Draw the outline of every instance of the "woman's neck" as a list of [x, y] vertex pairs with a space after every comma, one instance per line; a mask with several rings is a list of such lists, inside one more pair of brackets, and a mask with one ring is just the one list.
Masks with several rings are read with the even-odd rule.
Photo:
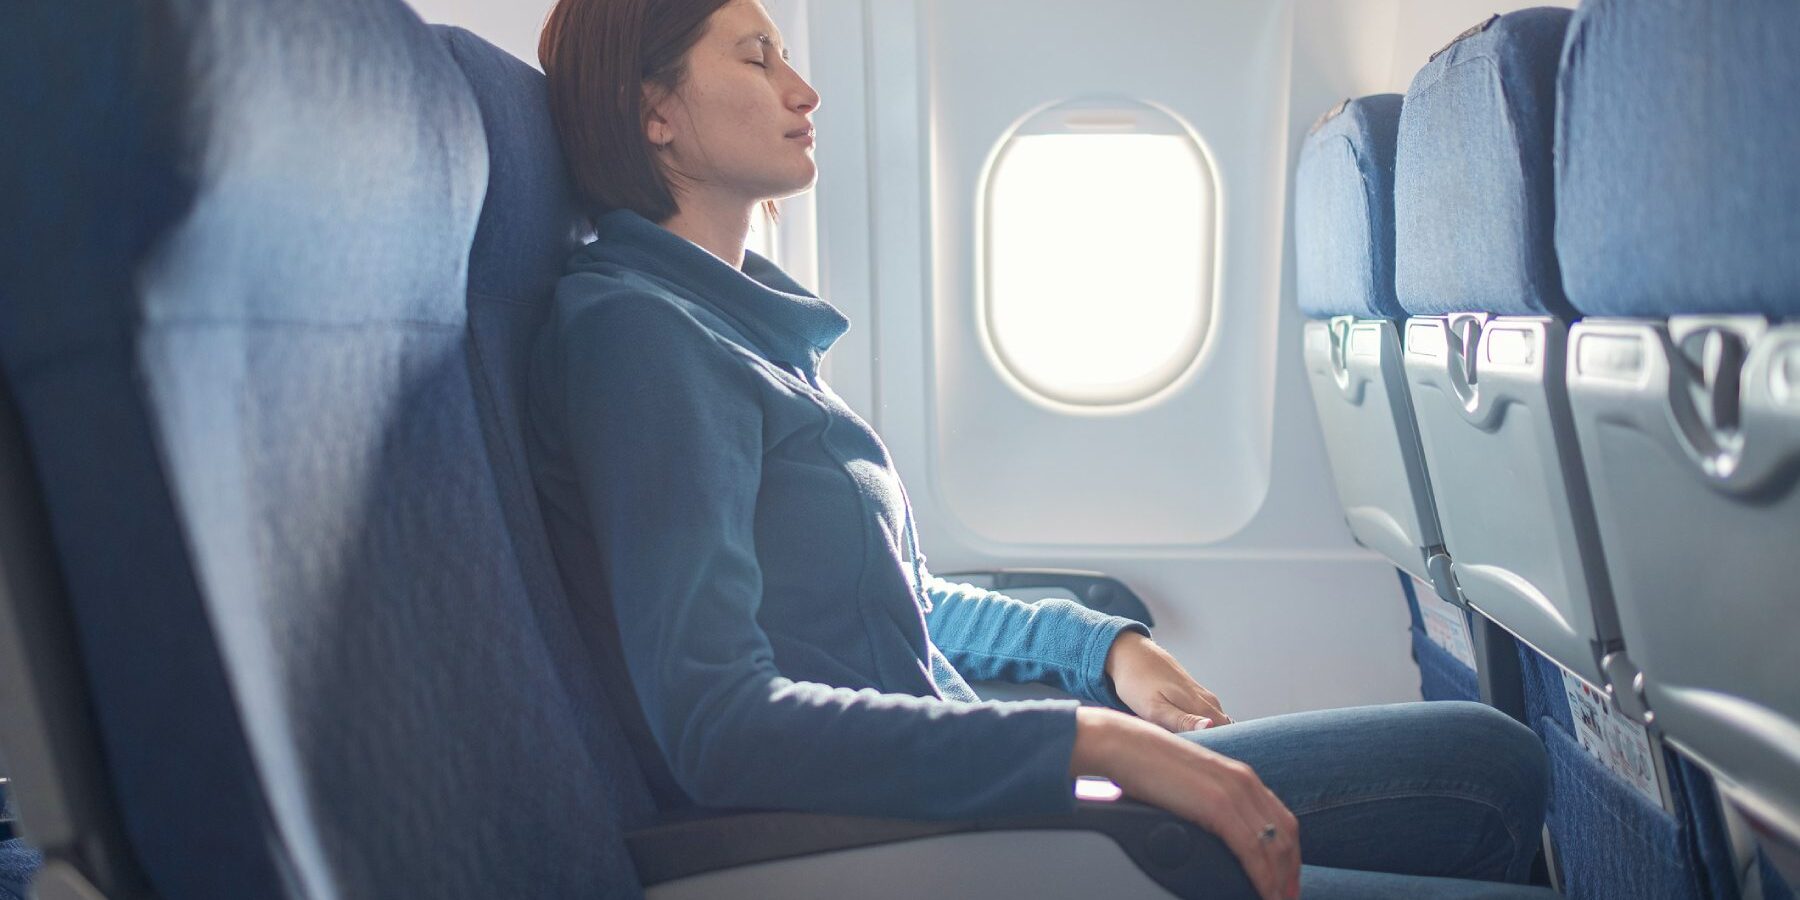
[[736, 201], [690, 195], [684, 198], [681, 206], [674, 215], [659, 224], [666, 229], [694, 243], [733, 267], [741, 270], [744, 260], [746, 239], [754, 204], [745, 205], [741, 200]]

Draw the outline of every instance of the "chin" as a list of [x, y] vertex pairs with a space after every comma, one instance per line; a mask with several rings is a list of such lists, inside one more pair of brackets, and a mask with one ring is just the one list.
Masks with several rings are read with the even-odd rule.
[[817, 178], [817, 171], [816, 166], [808, 166], [804, 175], [787, 180], [784, 185], [770, 192], [769, 199], [780, 200], [807, 192], [815, 186]]

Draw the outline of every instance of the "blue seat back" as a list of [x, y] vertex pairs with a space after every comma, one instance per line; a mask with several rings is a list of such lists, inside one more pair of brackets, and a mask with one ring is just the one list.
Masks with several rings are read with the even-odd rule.
[[1553, 244], [1552, 146], [1555, 72], [1569, 10], [1537, 7], [1489, 19], [1434, 55], [1412, 79], [1400, 118], [1395, 179], [1396, 298], [1413, 315], [1479, 312], [1499, 314], [1567, 316], [1570, 311], [1562, 290]]
[[82, 650], [108, 771], [136, 855], [157, 894], [174, 897], [633, 896], [639, 893], [618, 819], [642, 787], [623, 777], [607, 716], [569, 675], [575, 659], [533, 589], [546, 578], [538, 559], [515, 540], [509, 478], [484, 437], [465, 311], [469, 252], [490, 180], [481, 109], [442, 41], [396, 0], [172, 1], [91, 15], [84, 3], [58, 7], [83, 25], [37, 51], [44, 66], [97, 52], [85, 40], [134, 25], [103, 58], [124, 70], [82, 83], [109, 100], [99, 127], [73, 130], [67, 165], [41, 169], [40, 250], [31, 277], [9, 280], [0, 305], [0, 365], [17, 397]]
[[1689, 0], [1588, 0], [1572, 25], [1558, 96], [1556, 165], [1557, 247], [1570, 300], [1587, 315], [1645, 317], [1706, 313], [1754, 313], [1777, 317], [1800, 315], [1800, 166], [1794, 166], [1795, 147], [1800, 147], [1800, 117], [1793, 114], [1800, 76], [1792, 43], [1800, 32], [1800, 6], [1781, 0], [1748, 0], [1727, 5]]
[[1295, 176], [1295, 238], [1297, 257], [1297, 293], [1301, 310], [1316, 320], [1344, 315], [1398, 320], [1406, 315], [1394, 297], [1394, 247], [1393, 194], [1395, 139], [1403, 99], [1398, 94], [1382, 94], [1345, 100], [1314, 125], [1303, 144]]
[[[643, 715], [633, 693], [609, 606], [588, 596], [573, 604], [559, 575], [525, 452], [528, 357], [570, 253], [592, 238], [591, 220], [571, 182], [550, 115], [545, 78], [536, 69], [463, 28], [434, 26], [470, 83], [483, 120], [489, 160], [486, 196], [469, 256], [468, 316], [478, 400], [510, 533], [522, 563], [528, 589], [569, 690], [576, 696], [592, 741], [604, 751], [599, 755], [622, 822], [631, 828], [649, 821], [656, 811], [655, 791], [644, 779], [667, 774], [666, 765], [645, 765], [635, 759], [616, 717]], [[659, 796], [679, 795], [671, 781]]]
[[1453, 315], [1416, 315], [1405, 324], [1405, 366], [1458, 594], [1488, 617], [1597, 685], [1606, 683], [1600, 660], [1618, 643], [1604, 572], [1564, 395], [1562, 363], [1566, 325], [1544, 313], [1562, 306], [1551, 238], [1551, 96], [1567, 9], [1530, 9], [1488, 20], [1441, 51], [1415, 78], [1401, 116], [1396, 166], [1396, 265], [1399, 301], [1414, 313], [1461, 310]]

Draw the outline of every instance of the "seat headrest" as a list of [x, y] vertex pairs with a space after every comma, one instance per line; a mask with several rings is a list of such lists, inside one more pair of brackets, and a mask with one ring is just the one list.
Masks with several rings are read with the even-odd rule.
[[155, 322], [260, 320], [331, 326], [381, 322], [429, 322], [461, 326], [465, 312], [458, 301], [487, 171], [478, 113], [455, 69], [408, 8], [378, 0], [357, 0], [355, 12], [269, 5], [234, 15], [214, 15], [209, 4], [196, 4], [189, 48], [191, 141], [195, 144], [198, 189], [193, 213], [162, 250], [165, 280], [180, 284], [180, 290], [150, 290], [144, 299], [146, 320]]
[[472, 295], [545, 306], [571, 252], [592, 237], [592, 226], [570, 179], [549, 109], [544, 75], [531, 66], [463, 28], [439, 25], [434, 27], [465, 74], [480, 110], [490, 156], [486, 196], [470, 255], [469, 290]]
[[1313, 318], [1347, 315], [1395, 319], [1405, 315], [1394, 295], [1394, 243], [1393, 184], [1395, 141], [1402, 103], [1399, 94], [1381, 94], [1343, 101], [1314, 125], [1303, 144], [1296, 174], [1296, 209], [1297, 291], [1300, 309]]
[[1414, 315], [1477, 311], [1521, 315], [1569, 315], [1553, 246], [1554, 201], [1552, 159], [1555, 74], [1570, 11], [1556, 8], [1534, 8], [1488, 19], [1436, 53], [1412, 80], [1400, 119], [1395, 172], [1396, 292], [1399, 303]]
[[1800, 34], [1800, 5], [1788, 0], [1743, 0], [1723, 5], [1713, 0], [1588, 0], [1574, 17], [1558, 86], [1556, 243], [1570, 300], [1585, 314], [1659, 317], [1683, 313], [1758, 313], [1775, 316], [1800, 315], [1800, 168], [1794, 164], [1800, 131], [1795, 98], [1800, 96], [1800, 59], [1793, 47]]

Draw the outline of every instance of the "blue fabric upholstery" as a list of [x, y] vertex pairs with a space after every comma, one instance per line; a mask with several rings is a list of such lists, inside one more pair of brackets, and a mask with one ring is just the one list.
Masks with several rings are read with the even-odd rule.
[[20, 837], [0, 842], [0, 900], [29, 900], [31, 879], [43, 862], [41, 854]]
[[[0, 304], [0, 362], [16, 393], [52, 520], [113, 785], [135, 852], [160, 897], [630, 897], [640, 894], [616, 816], [629, 792], [589, 689], [571, 682], [566, 636], [542, 618], [532, 554], [510, 534], [505, 474], [492, 465], [477, 406], [466, 318], [468, 256], [489, 175], [478, 104], [441, 41], [396, 0], [174, 0], [158, 5], [58, 4], [64, 39], [30, 49], [42, 68], [73, 58], [86, 94], [54, 95], [44, 132], [62, 135], [17, 233], [43, 236], [23, 277], [8, 269]], [[146, 190], [184, 202], [139, 205]]]
[[1480, 689], [1477, 673], [1430, 639], [1422, 627], [1411, 630], [1412, 653], [1421, 673], [1421, 698], [1428, 701], [1457, 700], [1480, 702]]
[[1728, 845], [1711, 784], [1704, 772], [1671, 750], [1663, 751], [1676, 813], [1667, 813], [1589, 755], [1576, 740], [1560, 668], [1521, 642], [1518, 649], [1525, 685], [1527, 720], [1545, 741], [1552, 765], [1551, 797], [1546, 819], [1561, 870], [1563, 895], [1571, 900], [1735, 900], [1737, 894]]
[[[549, 111], [544, 76], [531, 66], [462, 28], [434, 26], [468, 79], [483, 119], [490, 161], [487, 193], [469, 257], [468, 312], [483, 422], [510, 531], [518, 549], [531, 594], [579, 711], [609, 711], [606, 720], [585, 713], [581, 720], [609, 775], [608, 788], [626, 826], [644, 824], [654, 813], [652, 781], [667, 773], [664, 767], [643, 765], [632, 753], [618, 717], [643, 719], [616, 643], [616, 626], [603, 606], [572, 607], [555, 564], [527, 459], [523, 435], [527, 372], [532, 341], [548, 311], [554, 287], [571, 252], [591, 238], [592, 225], [570, 181]], [[673, 781], [656, 787], [673, 792]]]
[[[41, 854], [21, 838], [0, 839], [0, 900], [26, 900], [31, 879], [42, 862]], [[16, 816], [9, 791], [0, 785], [0, 822], [7, 823], [0, 827], [0, 833], [8, 835], [16, 833], [13, 828]]]
[[1393, 178], [1395, 141], [1402, 101], [1400, 94], [1381, 94], [1346, 101], [1336, 112], [1316, 125], [1303, 144], [1296, 174], [1295, 221], [1298, 302], [1303, 312], [1314, 318], [1349, 315], [1373, 318], [1402, 318], [1405, 314], [1394, 296]]
[[1800, 117], [1793, 111], [1800, 92], [1800, 58], [1794, 47], [1800, 32], [1800, 5], [1787, 0], [1588, 0], [1572, 22], [1558, 85], [1556, 241], [1570, 298], [1582, 312], [1594, 315], [1656, 317], [1685, 313], [1800, 313], [1800, 182], [1794, 154], [1800, 145]]
[[1430, 701], [1445, 700], [1463, 700], [1480, 702], [1480, 687], [1477, 673], [1449, 652], [1430, 639], [1425, 627], [1416, 589], [1410, 576], [1402, 570], [1399, 575], [1409, 612], [1409, 628], [1412, 656], [1420, 671], [1422, 699]]
[[1426, 315], [1459, 312], [1569, 316], [1553, 246], [1552, 146], [1555, 74], [1569, 10], [1536, 7], [1492, 19], [1485, 28], [1443, 49], [1414, 76], [1400, 117], [1395, 168], [1396, 296], [1408, 313]]

